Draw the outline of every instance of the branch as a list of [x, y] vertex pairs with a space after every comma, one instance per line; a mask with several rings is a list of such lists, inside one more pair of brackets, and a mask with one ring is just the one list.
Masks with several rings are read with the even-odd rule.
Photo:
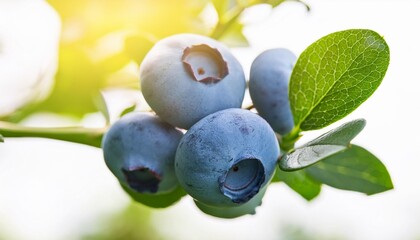
[[31, 137], [46, 138], [78, 143], [100, 148], [101, 144], [102, 138], [107, 128], [94, 128], [72, 127], [51, 128], [31, 127], [21, 126], [21, 125], [5, 122], [0, 121], [0, 139], [1, 141], [1, 136], [6, 137]]

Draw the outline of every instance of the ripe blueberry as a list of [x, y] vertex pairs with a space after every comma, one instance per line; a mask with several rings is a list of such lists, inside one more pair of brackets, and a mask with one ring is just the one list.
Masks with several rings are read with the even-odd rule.
[[291, 131], [294, 126], [293, 118], [288, 97], [288, 87], [291, 74], [294, 64], [296, 61], [296, 57], [293, 53], [286, 49], [279, 48], [267, 50], [260, 54], [252, 63], [250, 73], [249, 87], [250, 95], [255, 107], [260, 115], [271, 125], [274, 131], [282, 135], [286, 134]]
[[274, 173], [279, 154], [279, 145], [275, 134], [267, 122], [255, 113], [241, 109], [226, 109], [207, 116], [191, 127], [181, 140], [176, 153], [175, 164], [175, 170], [180, 184], [188, 194], [201, 203], [214, 207], [223, 207], [236, 206], [247, 202], [269, 183]]
[[183, 135], [179, 130], [177, 130], [170, 125], [162, 121], [156, 116], [147, 113], [133, 112], [125, 115], [113, 124], [105, 135], [102, 144], [103, 152], [105, 161], [108, 167], [111, 171], [123, 185], [133, 191], [140, 193], [167, 193], [175, 189], [178, 185], [174, 169], [174, 164], [175, 152], [178, 144]]
[[140, 69], [141, 90], [146, 101], [161, 119], [175, 126], [186, 129], [202, 118], [217, 111], [229, 108], [237, 108], [241, 107], [246, 86], [245, 76], [241, 65], [225, 46], [213, 39], [199, 35], [189, 34], [178, 34], [160, 40], [148, 53], [141, 64]]

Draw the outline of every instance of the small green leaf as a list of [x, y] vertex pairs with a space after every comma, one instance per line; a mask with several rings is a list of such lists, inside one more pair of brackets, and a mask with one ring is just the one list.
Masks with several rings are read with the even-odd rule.
[[316, 164], [306, 169], [308, 174], [318, 181], [333, 187], [340, 189], [356, 191], [368, 194], [369, 195], [386, 191], [392, 189], [393, 185], [389, 174], [386, 168], [378, 158], [368, 151], [360, 146], [353, 145], [344, 151], [331, 156]]
[[310, 176], [303, 170], [292, 172], [287, 172], [277, 169], [275, 177], [275, 181], [282, 181], [288, 185], [292, 189], [308, 201], [313, 199], [318, 196], [321, 190], [321, 183], [315, 180]]
[[1, 134], [0, 135], [0, 142], [4, 142], [4, 140]]
[[120, 113], [120, 117], [121, 117], [129, 113], [134, 111], [135, 110], [137, 105], [135, 104], [131, 105], [133, 106], [128, 107], [125, 109]]
[[384, 39], [377, 33], [371, 30], [363, 29], [351, 29], [330, 34], [320, 39], [308, 47], [300, 56], [294, 68], [291, 76], [289, 92], [290, 103], [296, 126], [303, 130], [312, 130], [322, 128], [348, 115], [373, 94], [382, 81], [389, 65], [390, 55], [388, 46]]
[[366, 124], [365, 119], [356, 119], [340, 126], [322, 135], [287, 154], [283, 155], [279, 162], [280, 169], [287, 171], [292, 171], [301, 169], [309, 166], [327, 157], [342, 151], [348, 147], [351, 140], [361, 132]]
[[135, 192], [126, 187], [122, 184], [121, 183], [122, 188], [131, 196], [133, 200], [147, 206], [154, 208], [164, 208], [168, 207], [172, 205], [178, 201], [184, 196], [186, 195], [185, 191], [179, 185], [176, 189], [169, 193], [161, 194], [143, 194]]

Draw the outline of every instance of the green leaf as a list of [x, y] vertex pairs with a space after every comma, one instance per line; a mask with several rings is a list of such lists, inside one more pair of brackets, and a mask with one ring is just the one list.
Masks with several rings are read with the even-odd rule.
[[110, 117], [108, 107], [104, 97], [102, 93], [99, 92], [96, 97], [94, 97], [93, 101], [97, 108], [102, 114], [104, 117], [106, 121], [106, 125], [109, 125], [110, 121]]
[[129, 58], [133, 60], [138, 64], [140, 64], [147, 53], [153, 46], [155, 44], [156, 40], [151, 34], [135, 34], [137, 35], [132, 35], [128, 36], [125, 40], [124, 47], [124, 51], [126, 55], [128, 55]]
[[230, 47], [248, 47], [249, 43], [243, 33], [243, 29], [244, 25], [242, 23], [235, 21], [227, 29], [219, 38], [218, 40], [224, 43]]
[[237, 1], [227, 0], [211, 0], [212, 3], [220, 19], [224, 14], [235, 6], [236, 2]]
[[322, 128], [348, 115], [373, 94], [382, 81], [389, 65], [390, 55], [388, 46], [384, 39], [377, 33], [371, 30], [363, 29], [351, 29], [330, 34], [320, 39], [308, 47], [300, 56], [293, 70], [290, 81], [289, 96], [291, 107], [295, 122], [295, 126], [303, 130], [312, 130]]
[[168, 207], [172, 205], [178, 201], [184, 196], [186, 195], [185, 191], [179, 185], [176, 189], [169, 193], [161, 194], [142, 194], [131, 190], [122, 184], [121, 183], [122, 188], [126, 191], [126, 193], [130, 195], [134, 201], [141, 203], [144, 205], [154, 208], [164, 208]]
[[323, 134], [322, 135], [287, 154], [283, 155], [279, 162], [280, 169], [287, 171], [292, 171], [301, 169], [309, 166], [330, 156], [346, 149], [349, 145], [352, 139], [358, 135], [363, 129], [367, 122], [363, 119], [355, 119]]
[[285, 2], [285, 0], [262, 0], [261, 3], [266, 3], [272, 6], [273, 8], [276, 7], [281, 4]]
[[318, 196], [321, 190], [321, 183], [315, 180], [310, 176], [303, 170], [292, 172], [287, 172], [277, 169], [274, 181], [282, 181], [288, 185], [292, 189], [308, 201], [313, 199]]
[[330, 156], [344, 150], [347, 147], [339, 145], [316, 145], [312, 146], [307, 146], [295, 149], [294, 151], [288, 154], [283, 155], [279, 162], [279, 166], [281, 170], [288, 171], [293, 171], [302, 169], [322, 160], [329, 156]]
[[261, 3], [265, 3], [270, 4], [273, 8], [278, 6], [283, 3], [287, 1], [291, 1], [300, 3], [304, 5], [306, 7], [307, 11], [310, 11], [310, 6], [304, 2], [300, 0], [262, 0]]
[[152, 214], [153, 210], [133, 202], [123, 209], [109, 214], [105, 214], [101, 216], [100, 223], [95, 228], [88, 231], [83, 231], [82, 235], [75, 235], [78, 240], [114, 240], [118, 239], [135, 240], [151, 240], [164, 239], [161, 233], [154, 225], [152, 218]]
[[0, 142], [4, 142], [3, 136], [0, 134]]
[[[3, 120], [18, 122], [36, 112], [50, 112], [78, 118], [83, 118], [86, 114], [98, 111], [93, 100], [100, 90], [110, 87], [127, 87], [139, 89], [138, 80], [131, 75], [126, 73], [127, 68], [134, 60], [139, 62], [152, 44], [148, 37], [153, 36], [155, 40], [178, 33], [188, 32], [192, 33], [205, 34], [211, 30], [210, 26], [206, 25], [201, 16], [204, 8], [211, 0], [193, 1], [186, 0], [170, 1], [145, 1], [131, 0], [109, 1], [105, 4], [101, 1], [86, 1], [80, 0], [74, 1], [48, 0], [49, 4], [57, 11], [62, 21], [62, 32], [72, 34], [63, 34], [60, 42], [58, 71], [56, 77], [56, 81], [50, 95], [42, 102], [29, 104]], [[91, 12], [85, 9], [95, 9], [96, 16], [92, 17]], [[74, 24], [67, 23], [76, 23], [78, 31], [74, 32]], [[145, 33], [143, 38], [138, 35]], [[124, 36], [128, 36], [124, 42]]]
[[126, 53], [122, 52], [119, 52], [109, 56], [95, 64], [95, 68], [100, 69], [102, 75], [106, 75], [111, 74], [121, 69], [130, 63], [130, 58]]
[[305, 144], [305, 146], [312, 146], [324, 144], [347, 146], [348, 146], [351, 140], [355, 137], [362, 131], [366, 124], [366, 121], [363, 119], [355, 119], [340, 126], [328, 132]]
[[89, 57], [86, 50], [79, 46], [69, 45], [60, 47], [59, 68], [56, 78], [56, 82], [50, 96], [43, 102], [38, 105], [34, 111], [54, 112], [54, 113], [70, 115], [74, 117], [82, 118], [85, 114], [98, 111], [94, 101], [95, 97], [99, 94], [99, 90], [104, 87], [105, 78], [104, 74]]
[[131, 106], [126, 108], [121, 112], [119, 117], [121, 117], [129, 113], [134, 111], [135, 110], [137, 105], [135, 104], [134, 104]]
[[392, 189], [393, 185], [389, 174], [386, 168], [378, 158], [368, 151], [360, 146], [353, 145], [344, 151], [331, 156], [316, 164], [306, 169], [307, 173], [316, 180], [333, 187], [340, 189], [356, 191], [368, 194], [369, 195], [386, 191]]

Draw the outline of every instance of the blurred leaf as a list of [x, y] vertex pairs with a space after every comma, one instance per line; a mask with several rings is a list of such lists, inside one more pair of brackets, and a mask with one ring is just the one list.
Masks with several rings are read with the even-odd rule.
[[129, 58], [133, 60], [138, 64], [140, 64], [147, 53], [153, 46], [155, 42], [152, 38], [151, 36], [147, 36], [143, 34], [139, 34], [137, 35], [132, 35], [127, 37], [125, 41], [124, 50], [126, 54]]
[[231, 47], [245, 47], [249, 46], [249, 43], [243, 33], [243, 29], [244, 25], [243, 24], [236, 21], [230, 25], [230, 27], [220, 36], [219, 41], [223, 42], [227, 45]]
[[313, 199], [318, 196], [321, 190], [321, 183], [315, 180], [310, 176], [309, 176], [305, 170], [301, 170], [292, 172], [287, 172], [277, 169], [275, 177], [275, 181], [281, 181], [285, 182], [288, 186], [308, 201]]
[[223, 16], [224, 16], [225, 13], [231, 9], [236, 5], [236, 2], [233, 0], [213, 0], [211, 1], [219, 17], [219, 18]]
[[265, 3], [270, 4], [273, 8], [278, 6], [283, 3], [288, 1], [297, 2], [302, 4], [306, 7], [307, 11], [310, 11], [310, 6], [303, 1], [299, 0], [262, 0], [261, 2]]
[[85, 50], [77, 46], [64, 46], [60, 48], [59, 69], [56, 78], [56, 83], [50, 96], [35, 109], [41, 111], [48, 111], [62, 114], [66, 114], [78, 117], [82, 117], [87, 113], [93, 112], [97, 111], [94, 99], [99, 94], [99, 89], [103, 88], [104, 77], [103, 73], [95, 65], [89, 58]]
[[103, 75], [111, 74], [112, 73], [117, 71], [121, 69], [129, 63], [131, 59], [124, 52], [120, 52], [112, 55], [106, 58], [95, 64], [99, 71], [101, 71]]
[[[270, 4], [273, 8], [278, 6], [286, 0], [218, 0], [212, 0], [213, 5], [217, 13], [218, 17], [218, 22], [210, 36], [223, 42], [232, 47], [243, 47], [250, 46], [246, 38], [243, 34], [243, 25], [239, 19], [241, 15], [244, 10], [255, 5], [265, 3]], [[301, 1], [297, 0], [291, 0], [302, 3], [309, 9], [309, 6]]]
[[[138, 75], [133, 73], [133, 69], [131, 68], [134, 66], [130, 66], [126, 68], [112, 74], [108, 76], [106, 83], [106, 89], [119, 88], [119, 89], [140, 90], [140, 86], [139, 77]], [[138, 70], [138, 64], [137, 66], [136, 70]]]
[[[111, 0], [107, 1], [97, 0], [86, 1], [82, 0], [67, 1], [55, 0], [47, 1], [56, 9], [62, 20], [62, 34], [59, 52], [59, 65], [55, 85], [49, 97], [39, 104], [27, 106], [7, 119], [18, 121], [35, 112], [42, 111], [68, 115], [80, 118], [89, 113], [98, 111], [95, 98], [99, 94], [100, 90], [109, 86], [120, 87], [115, 84], [124, 84], [124, 87], [131, 87], [133, 78], [129, 75], [120, 73], [126, 66], [135, 61], [139, 63], [155, 41], [159, 39], [173, 34], [187, 32], [205, 34], [210, 30], [204, 23], [200, 16], [203, 9], [210, 0], [191, 1], [187, 0], [164, 0], [160, 1], [146, 0], [141, 1], [133, 0]], [[136, 80], [135, 88], [139, 88]]]
[[369, 195], [389, 190], [393, 188], [393, 185], [389, 174], [386, 168], [378, 158], [371, 153], [360, 146], [353, 145], [344, 151], [331, 156], [316, 164], [306, 169], [309, 175], [318, 181], [333, 187], [340, 189], [356, 191], [368, 194]]
[[276, 7], [281, 4], [285, 2], [287, 0], [263, 0], [260, 2], [269, 4], [273, 7]]
[[282, 235], [277, 235], [276, 239], [281, 240], [281, 239], [286, 240], [347, 240], [349, 239], [344, 232], [338, 232], [334, 230], [332, 231], [321, 231], [317, 228], [310, 228], [306, 227], [297, 222], [292, 224], [291, 223], [287, 223], [282, 226], [280, 231]]
[[102, 93], [100, 93], [94, 98], [94, 102], [95, 104], [97, 109], [101, 112], [104, 117], [106, 121], [106, 125], [109, 125], [110, 121], [110, 117], [108, 107], [104, 97]]
[[165, 37], [177, 33], [185, 32], [206, 33], [208, 31], [199, 16], [203, 9], [210, 0], [200, 0], [196, 1], [184, 0], [163, 0], [159, 1], [149, 0], [110, 0], [106, 1], [100, 0], [92, 0], [88, 1], [82, 0], [65, 1], [59, 0], [47, 0], [58, 12], [63, 20], [63, 40], [68, 41], [81, 41], [85, 43], [94, 43], [100, 38], [110, 32], [119, 31], [139, 31], [152, 34], [158, 38]]
[[121, 183], [122, 188], [131, 196], [133, 200], [147, 206], [154, 208], [164, 208], [168, 207], [172, 205], [178, 201], [184, 196], [186, 195], [185, 191], [179, 186], [173, 191], [169, 193], [161, 194], [143, 194], [135, 192], [126, 187], [122, 184]]
[[388, 68], [390, 56], [389, 49], [384, 39], [374, 31], [363, 29], [353, 29], [332, 33], [322, 38], [309, 46], [300, 56], [293, 70], [290, 81], [289, 96], [295, 125], [303, 130], [320, 129], [342, 118], [350, 113], [371, 96], [380, 84]]
[[122, 117], [127, 114], [134, 111], [135, 110], [137, 105], [135, 104], [133, 104], [133, 105], [125, 109], [120, 113], [120, 117]]
[[139, 204], [130, 204], [125, 209], [110, 216], [102, 217], [101, 222], [95, 226], [95, 232], [85, 234], [77, 239], [88, 240], [113, 240], [117, 239], [132, 240], [137, 240], [141, 239], [154, 240], [163, 239], [159, 235], [159, 231], [156, 231], [151, 221], [151, 214], [150, 209]]
[[0, 142], [4, 142], [3, 136], [0, 134]]
[[248, 42], [242, 32], [243, 28], [243, 24], [238, 20], [242, 13], [246, 8], [258, 3], [259, 2], [249, 2], [248, 0], [240, 1], [223, 0], [219, 1], [217, 0], [212, 2], [218, 14], [218, 21], [211, 34], [210, 33], [210, 37], [221, 41], [225, 43], [230, 46], [248, 46]]
[[365, 126], [366, 122], [364, 119], [356, 119], [340, 126], [324, 134], [296, 149], [293, 152], [283, 155], [279, 162], [280, 168], [285, 171], [291, 171], [301, 169], [309, 166], [329, 156], [346, 149], [349, 145], [351, 140], [359, 134]]

